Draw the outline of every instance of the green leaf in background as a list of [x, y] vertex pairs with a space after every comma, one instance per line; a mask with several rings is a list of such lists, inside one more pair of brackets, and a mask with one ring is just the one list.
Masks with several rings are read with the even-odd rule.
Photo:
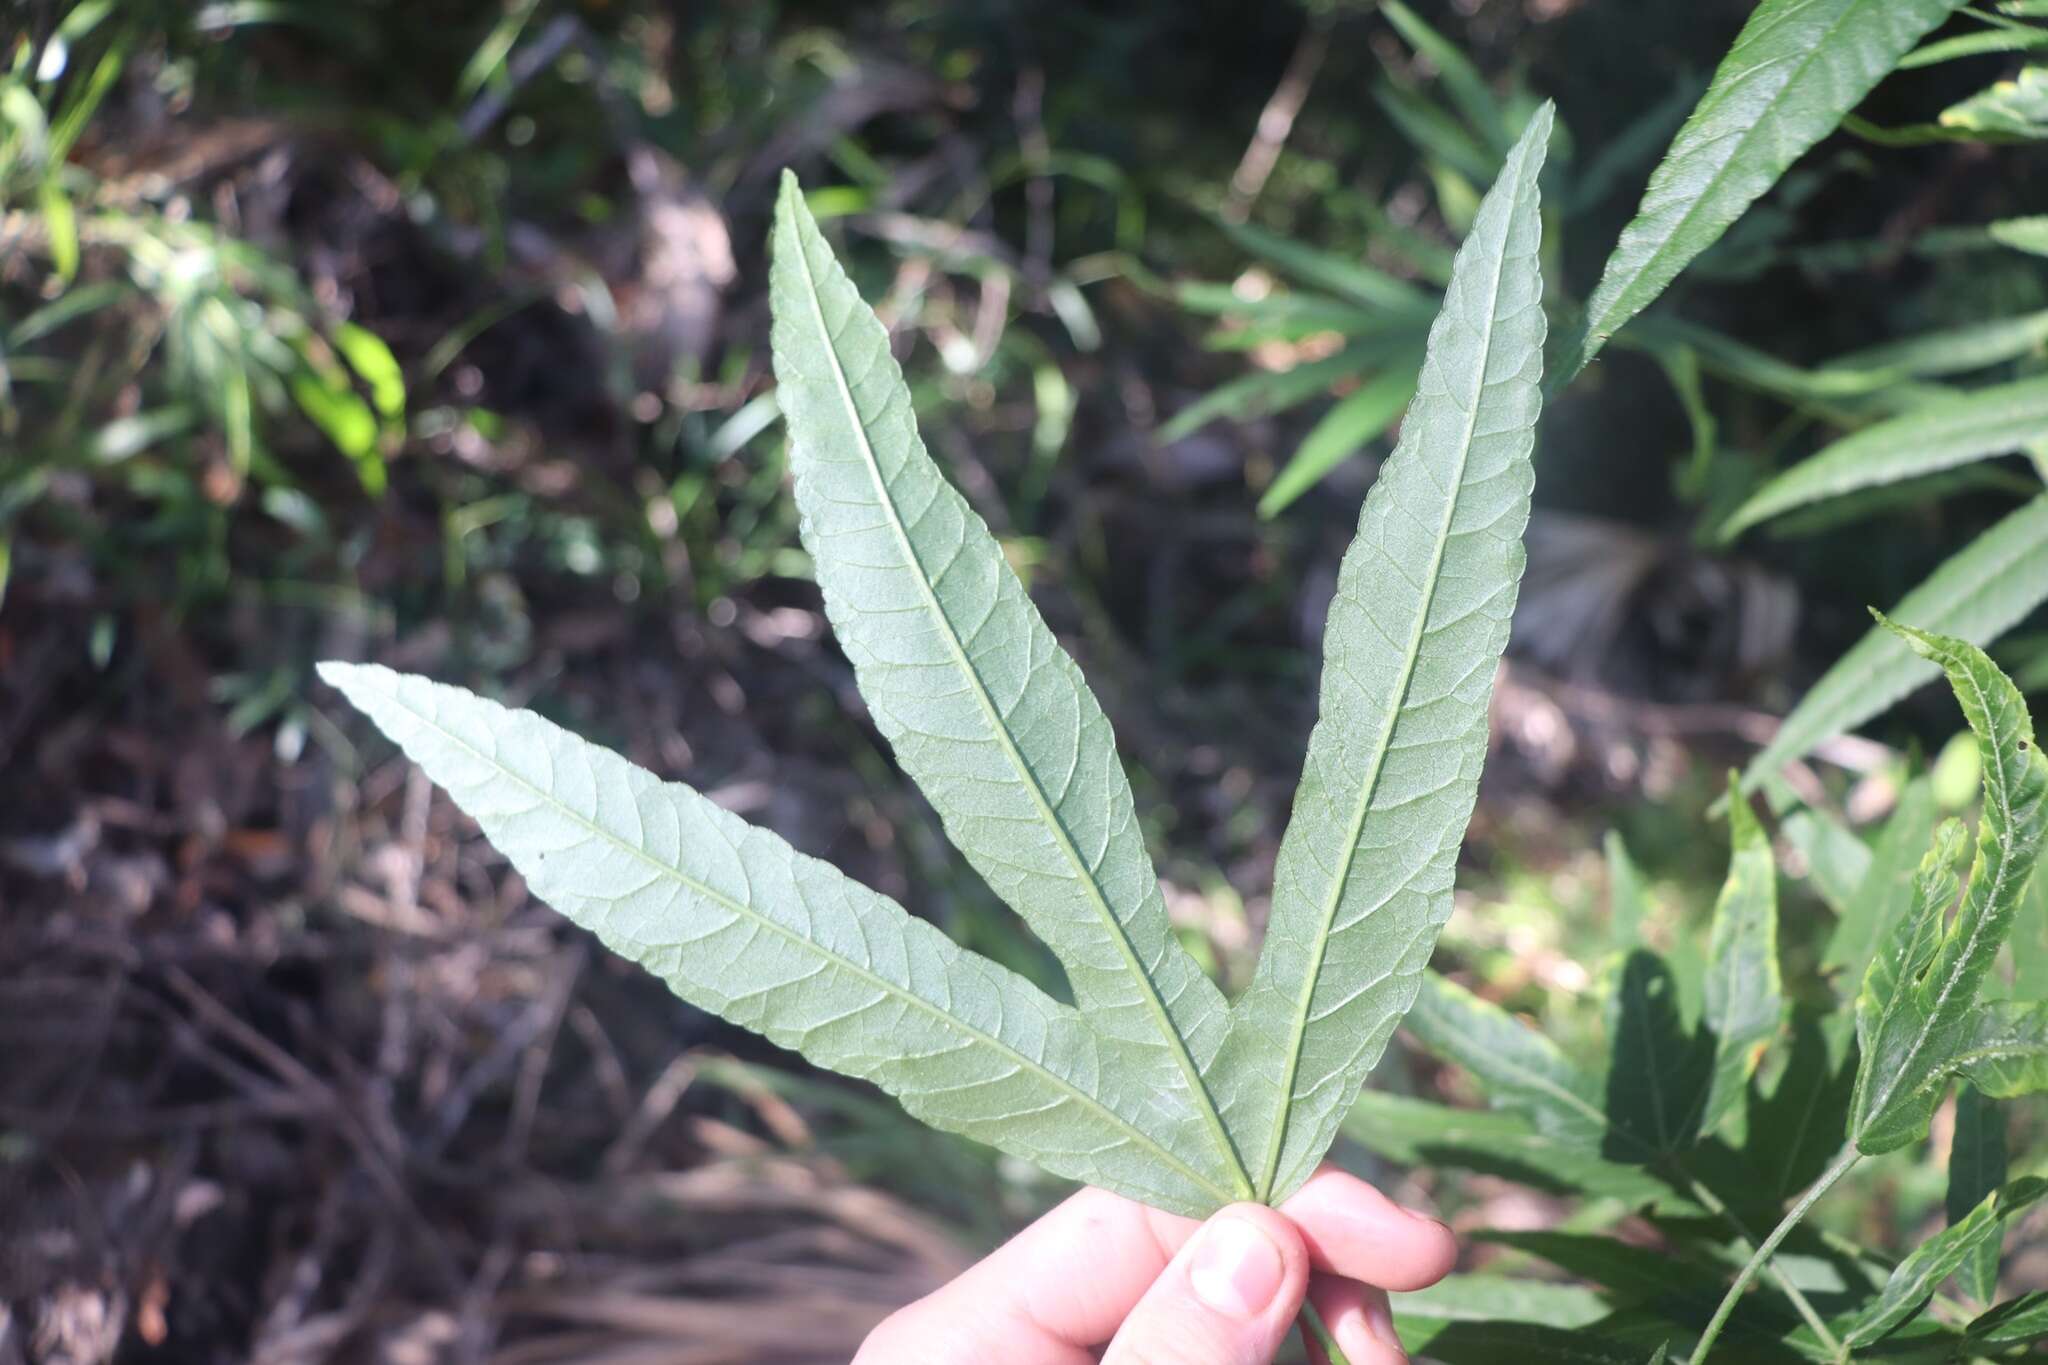
[[1559, 1137], [1540, 1130], [1523, 1114], [1504, 1108], [1482, 1110], [1462, 1109], [1368, 1089], [1357, 1099], [1342, 1128], [1347, 1138], [1387, 1160], [1408, 1165], [1424, 1164], [1485, 1172], [1542, 1190], [1616, 1200], [1634, 1209], [1671, 1201], [1671, 1186], [1636, 1165], [1606, 1160], [1580, 1137]]
[[1227, 1010], [1221, 993], [1173, 937], [1108, 721], [1072, 660], [1054, 639], [984, 523], [939, 473], [916, 430], [909, 393], [883, 327], [861, 300], [805, 207], [793, 176], [786, 176], [777, 208], [771, 283], [779, 401], [789, 427], [796, 502], [829, 617], [881, 732], [939, 814], [949, 839], [1057, 956], [1121, 1086], [1153, 1090], [1173, 1123], [1164, 1135], [1217, 1185], [1247, 1196], [1252, 1190], [1201, 1073], [1224, 1037]]
[[1603, 848], [1609, 886], [1609, 938], [1615, 949], [1624, 952], [1639, 945], [1649, 906], [1649, 900], [1641, 872], [1627, 848], [1619, 832], [1611, 830], [1604, 837]]
[[1257, 510], [1262, 517], [1273, 517], [1322, 480], [1329, 472], [1398, 422], [1417, 391], [1415, 368], [1397, 365], [1341, 399], [1311, 430], [1260, 499]]
[[1823, 951], [1822, 970], [1838, 973], [1851, 992], [1859, 988], [1876, 949], [1895, 923], [1911, 909], [1915, 873], [1933, 835], [1936, 813], [1931, 783], [1922, 776], [1905, 784], [1892, 814], [1873, 845], [1864, 874], [1838, 911], [1839, 917]]
[[1281, 411], [1327, 390], [1332, 384], [1369, 370], [1377, 361], [1370, 348], [1357, 346], [1317, 360], [1274, 371], [1258, 370], [1222, 385], [1180, 411], [1158, 429], [1157, 438], [1162, 444], [1177, 441], [1218, 419], [1246, 420]]
[[2048, 1291], [2036, 1291], [2002, 1303], [1982, 1314], [1968, 1325], [1966, 1333], [1971, 1342], [1987, 1347], [2018, 1345], [2048, 1337]]
[[1730, 540], [1746, 529], [1792, 509], [1863, 488], [1923, 476], [1975, 460], [2016, 452], [2031, 442], [2048, 437], [2048, 379], [2036, 378], [1983, 389], [1932, 404], [1850, 435], [1772, 479], [1725, 521], [1719, 535]]
[[1793, 812], [1780, 823], [1779, 834], [1803, 859], [1813, 887], [1839, 917], [1854, 913], [1856, 893], [1868, 872], [1873, 858], [1872, 849], [1854, 832], [1824, 811], [1806, 809]]
[[1521, 574], [1545, 324], [1537, 256], [1542, 233], [1538, 181], [1553, 117], [1545, 105], [1510, 154], [1461, 250], [1399, 443], [1370, 491], [1330, 609], [1319, 715], [1276, 870], [1272, 913], [1256, 975], [1231, 1019], [1232, 1125], [1262, 1198], [1281, 1199], [1310, 1174], [1413, 995], [1450, 906], [1452, 875], [1486, 749], [1488, 702]]
[[1380, 10], [1415, 51], [1429, 61], [1450, 98], [1467, 124], [1501, 151], [1508, 145], [1510, 127], [1488, 82], [1462, 50], [1398, 0], [1381, 0]]
[[1917, 378], [1937, 378], [1969, 372], [2039, 354], [2048, 343], [2048, 310], [1935, 330], [1845, 354], [1828, 363], [1825, 369], [1855, 372], [1891, 372]]
[[1944, 931], [1943, 915], [1955, 892], [1954, 866], [1964, 844], [1959, 824], [1945, 822], [1920, 873], [1914, 906], [1874, 959], [1856, 1008], [1862, 1059], [1847, 1133], [1861, 1151], [1873, 1154], [1895, 1149], [1924, 1136], [1949, 1076], [1960, 1071], [1991, 1095], [2005, 1095], [2028, 1077], [1999, 1071], [2026, 1040], [1983, 1039], [1979, 1030], [1999, 1017], [1976, 1000], [2011, 926], [2048, 826], [2048, 766], [2034, 744], [2030, 717], [2019, 693], [1981, 650], [1960, 641], [1878, 619], [1947, 673], [1978, 744], [1983, 774], [1983, 807], [1975, 855], [1961, 905]]
[[[1997, 1103], [1970, 1084], [1958, 1086], [1945, 1206], [1950, 1227], [1961, 1225], [1985, 1199], [2007, 1183], [2008, 1163], [2005, 1115]], [[1955, 1274], [1963, 1290], [1980, 1303], [1989, 1304], [1996, 1298], [2001, 1246], [1998, 1238], [1986, 1238], [1964, 1257]]]
[[678, 995], [835, 1070], [874, 1081], [924, 1122], [997, 1145], [1070, 1178], [1101, 1184], [1167, 1208], [1206, 1212], [1229, 1194], [1152, 1135], [1162, 1130], [1156, 1099], [1105, 1077], [1095, 1037], [1076, 1014], [1008, 971], [969, 953], [895, 904], [679, 784], [668, 783], [526, 711], [512, 711], [458, 689], [373, 666], [329, 663], [320, 675], [363, 711], [469, 813], [540, 898], [664, 980]]
[[[2015, 510], [1951, 558], [1890, 610], [1895, 618], [1916, 621], [1976, 645], [1988, 645], [2048, 597], [2048, 495]], [[1875, 626], [1810, 688], [1773, 738], [1743, 772], [1743, 791], [1752, 791], [1787, 762], [1880, 713], [1939, 674], [1937, 666], [1916, 656], [1897, 635]]]
[[2048, 215], [2038, 215], [1991, 222], [1986, 229], [1991, 239], [2004, 246], [2031, 254], [2048, 256]]
[[1944, 1280], [1961, 1268], [1977, 1247], [2002, 1235], [2009, 1220], [2048, 1193], [2048, 1180], [2024, 1179], [1988, 1194], [1966, 1217], [1925, 1242], [1897, 1266], [1878, 1297], [1860, 1315], [1844, 1339], [1849, 1346], [1860, 1347], [1874, 1343], [1915, 1314]]
[[1713, 1041], [1714, 1052], [1710, 1083], [1702, 1102], [1696, 1129], [1702, 1135], [1712, 1134], [1739, 1107], [1765, 1046], [1778, 1029], [1785, 1009], [1778, 962], [1776, 871], [1769, 840], [1731, 775], [1729, 811], [1732, 843], [1729, 871], [1715, 906], [1710, 935], [1701, 1028]]
[[[1980, 93], [1945, 110], [1940, 116], [1940, 125], [1994, 140], [2033, 141], [2048, 138], [2048, 67], [2030, 66], [2023, 68], [2014, 79], [2000, 81]], [[2048, 29], [2030, 30], [2035, 40], [2029, 46], [2048, 46]]]
[[1442, 1323], [1509, 1320], [1559, 1328], [1580, 1328], [1594, 1324], [1611, 1313], [1611, 1307], [1598, 1292], [1581, 1285], [1557, 1284], [1499, 1274], [1455, 1274], [1422, 1291], [1392, 1295], [1392, 1304], [1404, 1323], [1412, 1319], [1427, 1319]]
[[1566, 381], [1594, 357], [1610, 337], [1665, 290], [1686, 265], [1706, 249], [1809, 148], [1828, 134], [1915, 45], [1959, 8], [1964, 0], [1764, 0], [1755, 10], [1699, 103], [1653, 174], [1635, 219], [1625, 229], [1589, 302], [1581, 336], [1576, 338], [1557, 382]]
[[1301, 283], [1328, 292], [1370, 309], [1381, 310], [1410, 320], [1420, 329], [1426, 329], [1440, 302], [1412, 284], [1352, 258], [1310, 246], [1249, 224], [1224, 223], [1219, 226], [1238, 244]]
[[1542, 1134], [1572, 1142], [1585, 1150], [1598, 1151], [1610, 1127], [1601, 1107], [1599, 1082], [1566, 1057], [1549, 1038], [1524, 1025], [1499, 1008], [1435, 973], [1427, 973], [1405, 1024], [1430, 1051], [1474, 1073], [1493, 1108], [1524, 1117]]
[[1608, 1001], [1607, 1022], [1611, 1059], [1605, 1086], [1605, 1113], [1611, 1125], [1634, 1144], [1612, 1151], [1617, 1144], [1606, 1143], [1608, 1157], [1625, 1158], [1676, 1153], [1692, 1146], [1699, 1135], [1704, 1100], [1714, 1073], [1710, 1039], [1688, 1035], [1680, 1012], [1677, 986], [1667, 965], [1653, 953], [1638, 949], [1625, 957], [1618, 982]]
[[2048, 30], [2015, 25], [1962, 34], [1918, 47], [1899, 61], [1896, 70], [1911, 70], [1968, 57], [2029, 50], [2048, 44]]

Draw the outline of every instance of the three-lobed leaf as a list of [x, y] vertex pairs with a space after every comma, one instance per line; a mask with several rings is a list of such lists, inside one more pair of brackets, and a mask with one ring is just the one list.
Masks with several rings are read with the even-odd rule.
[[[832, 623], [877, 723], [970, 862], [1054, 951], [1076, 999], [1068, 1007], [778, 838], [534, 715], [374, 666], [324, 664], [324, 676], [442, 784], [545, 900], [695, 1003], [836, 1070], [874, 1081], [923, 1121], [987, 1142], [1063, 1174], [1184, 1214], [1203, 1215], [1236, 1197], [1284, 1198], [1313, 1168], [1403, 1010], [1448, 909], [1451, 864], [1474, 798], [1491, 683], [1521, 567], [1542, 340], [1537, 177], [1552, 117], [1546, 106], [1517, 146], [1457, 261], [1404, 438], [1368, 502], [1329, 631], [1330, 674], [1305, 784], [1260, 985], [1233, 1011], [1172, 935], [1107, 720], [983, 525], [926, 454], [886, 332], [862, 302], [788, 179], [777, 207], [771, 289], [775, 357], [803, 531]], [[1320, 803], [1342, 799], [1344, 823], [1319, 826]], [[1377, 633], [1392, 625], [1405, 643], [1381, 659]]]
[[462, 690], [375, 666], [329, 663], [320, 675], [366, 714], [470, 814], [541, 899], [665, 981], [679, 996], [836, 1071], [871, 1080], [929, 1124], [1002, 1147], [1059, 1174], [1100, 1184], [1169, 1209], [1203, 1212], [1228, 1195], [1160, 1139], [1173, 1131], [1157, 1095], [1121, 1077], [1083, 1017], [1002, 967], [970, 953], [887, 899], [679, 784], [667, 782], [527, 711], [513, 711]]
[[1450, 906], [1452, 874], [1485, 756], [1488, 702], [1523, 566], [1545, 323], [1541, 307], [1539, 177], [1553, 120], [1546, 104], [1511, 150], [1457, 258], [1398, 445], [1378, 475], [1343, 563], [1326, 630], [1319, 714], [1276, 869], [1272, 912], [1254, 981], [1234, 1008], [1223, 1063], [1231, 1075], [1229, 1121], [1263, 1199], [1280, 1199], [1309, 1176], [1413, 995]]

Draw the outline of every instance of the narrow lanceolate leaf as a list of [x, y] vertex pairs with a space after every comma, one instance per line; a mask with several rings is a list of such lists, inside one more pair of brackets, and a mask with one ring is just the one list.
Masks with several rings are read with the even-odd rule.
[[1488, 701], [1522, 569], [1544, 330], [1537, 254], [1542, 234], [1537, 182], [1553, 118], [1545, 105], [1509, 155], [1461, 250], [1402, 435], [1368, 497], [1328, 618], [1320, 712], [1277, 867], [1272, 916], [1254, 982], [1233, 1012], [1225, 1062], [1233, 1083], [1230, 1120], [1262, 1197], [1278, 1200], [1309, 1175], [1413, 995], [1449, 907], [1455, 858], [1471, 810], [1486, 743]]
[[1052, 1171], [1191, 1214], [1212, 1208], [1229, 1193], [1159, 1140], [1158, 1099], [1121, 1072], [1078, 1015], [998, 965], [967, 952], [890, 901], [677, 783], [669, 783], [527, 711], [513, 711], [455, 688], [373, 666], [324, 664], [320, 672], [450, 793], [543, 900], [661, 978], [681, 997], [832, 1069], [874, 1081], [923, 1121], [1003, 1148]]
[[1731, 539], [1750, 527], [1796, 508], [1862, 489], [1929, 475], [1969, 462], [2018, 451], [2031, 442], [2048, 437], [2048, 379], [2034, 378], [1978, 390], [1933, 403], [1850, 435], [1772, 479], [1730, 516], [1721, 529], [1721, 536]]
[[1875, 1342], [1913, 1316], [1943, 1282], [1960, 1267], [1977, 1247], [2000, 1236], [2012, 1218], [2048, 1193], [2048, 1181], [2026, 1178], [1986, 1196], [1967, 1216], [1920, 1246], [1896, 1267], [1877, 1299], [1862, 1312], [1844, 1339], [1850, 1347], [1862, 1347]]
[[1919, 378], [1939, 378], [1985, 368], [2039, 353], [2048, 343], [2048, 310], [1937, 330], [1846, 354], [1830, 362], [1825, 369], [1858, 372], [1887, 372]]
[[1969, 883], [1952, 922], [1943, 930], [1940, 917], [1953, 891], [1953, 864], [1961, 841], [1952, 821], [1938, 832], [1936, 847], [1923, 869], [1915, 907], [1872, 964], [1857, 1010], [1862, 1058], [1848, 1133], [1862, 1151], [1876, 1155], [1924, 1137], [1949, 1078], [1959, 1073], [1992, 1096], [2011, 1093], [1998, 1068], [2001, 1050], [1984, 1044], [1979, 1031], [1998, 1016], [1977, 999], [2011, 926], [2048, 829], [2048, 768], [2034, 743], [2030, 717], [2020, 693], [1980, 650], [1957, 640], [1886, 622], [1915, 650], [1945, 669], [1976, 739], [1983, 776], [1982, 811]]
[[[2008, 1168], [2005, 1115], [1997, 1103], [1972, 1084], [1958, 1087], [1945, 1205], [1950, 1226], [1961, 1225], [1977, 1206], [2006, 1183]], [[1965, 1293], [1980, 1303], [1990, 1303], [1996, 1296], [2002, 1240], [1987, 1237], [1962, 1259], [1955, 1274]]]
[[1731, 777], [1730, 821], [1732, 841], [1730, 868], [1714, 910], [1703, 996], [1702, 1030], [1714, 1040], [1712, 1072], [1696, 1129], [1701, 1135], [1711, 1134], [1740, 1104], [1766, 1044], [1779, 1028], [1784, 1006], [1777, 947], [1777, 905], [1775, 865], [1768, 838]]
[[[2048, 597], [2048, 495], [2016, 510], [1951, 558], [1893, 608], [1890, 614], [1981, 646], [1991, 643]], [[1782, 766], [1883, 711], [1940, 674], [1936, 665], [1913, 654], [1901, 639], [1876, 626], [1815, 683], [1769, 743], [1744, 771], [1743, 791], [1751, 791]]]
[[1601, 1107], [1599, 1082], [1568, 1059], [1547, 1037], [1519, 1022], [1504, 1011], [1435, 973], [1427, 973], [1406, 1021], [1408, 1029], [1430, 1051], [1471, 1071], [1494, 1108], [1527, 1118], [1541, 1134], [1596, 1151], [1608, 1134], [1608, 1121]]
[[1966, 1334], [1972, 1344], [1988, 1347], [2023, 1344], [2048, 1336], [2048, 1291], [2037, 1291], [1999, 1304], [1972, 1321], [1966, 1329]]
[[1295, 453], [1261, 497], [1257, 510], [1262, 517], [1273, 517], [1322, 480], [1331, 471], [1397, 422], [1416, 392], [1415, 360], [1375, 377], [1339, 401], [1305, 437]]
[[941, 475], [917, 434], [908, 391], [882, 326], [860, 298], [813, 222], [793, 177], [786, 177], [777, 207], [772, 271], [773, 349], [803, 531], [832, 624], [880, 729], [939, 814], [950, 840], [1060, 958], [1079, 1008], [1102, 1038], [1103, 1059], [1131, 1086], [1156, 1088], [1169, 1121], [1160, 1135], [1216, 1184], [1241, 1195], [1251, 1191], [1200, 1074], [1222, 1041], [1227, 1011], [1221, 993], [1173, 938], [1108, 722], [1074, 663], [1054, 639], [983, 522]]
[[1941, 24], [1964, 0], [1762, 0], [1650, 181], [1635, 219], [1626, 227], [1589, 304], [1582, 338], [1573, 348], [1560, 381], [1581, 369], [1621, 327], [1663, 292], [1685, 266], [1716, 241], [1801, 155], [1831, 131], [1922, 37]]

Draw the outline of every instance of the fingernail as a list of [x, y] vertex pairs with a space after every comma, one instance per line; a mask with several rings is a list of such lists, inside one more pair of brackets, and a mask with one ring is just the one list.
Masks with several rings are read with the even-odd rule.
[[1212, 1221], [1201, 1233], [1189, 1271], [1191, 1285], [1200, 1300], [1215, 1311], [1234, 1318], [1250, 1318], [1259, 1315], [1276, 1297], [1285, 1274], [1282, 1252], [1260, 1228], [1245, 1218], [1225, 1217]]
[[[1363, 1313], [1369, 1333], [1381, 1344], [1399, 1352], [1403, 1349], [1394, 1327], [1390, 1306], [1384, 1298], [1376, 1295], [1369, 1297], [1363, 1308]], [[1404, 1352], [1400, 1358], [1407, 1359]]]

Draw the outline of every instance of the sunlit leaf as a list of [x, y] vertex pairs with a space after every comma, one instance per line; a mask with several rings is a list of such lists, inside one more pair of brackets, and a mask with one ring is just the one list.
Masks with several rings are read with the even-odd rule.
[[1235, 1079], [1232, 1123], [1262, 1196], [1280, 1198], [1310, 1174], [1415, 991], [1450, 904], [1452, 873], [1486, 750], [1488, 703], [1523, 564], [1545, 323], [1537, 257], [1542, 235], [1538, 182], [1553, 116], [1546, 104], [1513, 149], [1462, 248], [1400, 438], [1369, 494], [1329, 612], [1319, 715], [1276, 870], [1272, 913], [1254, 981], [1233, 1010], [1227, 1063]]
[[1267, 518], [1277, 514], [1321, 481], [1341, 463], [1394, 425], [1415, 395], [1417, 382], [1413, 366], [1392, 369], [1370, 380], [1335, 404], [1307, 435], [1258, 502], [1258, 513]]
[[1946, 19], [1964, 0], [1765, 0], [1755, 9], [1695, 110], [1652, 176], [1635, 219], [1625, 228], [1588, 305], [1582, 334], [1569, 351], [1560, 381], [1581, 369], [1622, 326], [1662, 293], [1688, 263], [1706, 249], [1809, 148], [1825, 136], [1925, 36]]

